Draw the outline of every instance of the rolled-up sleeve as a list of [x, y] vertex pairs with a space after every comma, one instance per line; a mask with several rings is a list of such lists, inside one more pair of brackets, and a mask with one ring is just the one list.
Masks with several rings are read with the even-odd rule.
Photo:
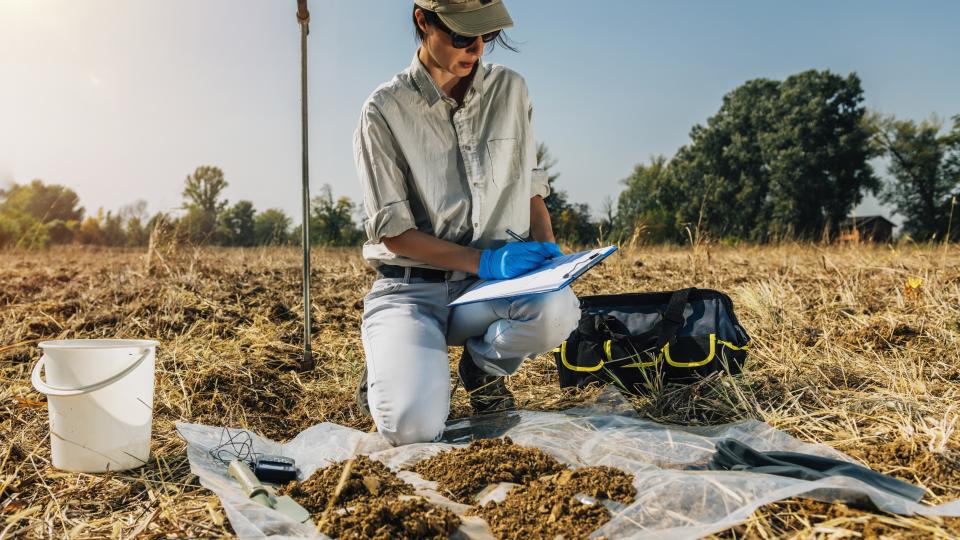
[[539, 168], [535, 168], [532, 170], [531, 183], [531, 192], [530, 194], [531, 198], [538, 195], [545, 199], [550, 194], [550, 190], [548, 178], [549, 178], [547, 171]]
[[363, 191], [363, 204], [365, 213], [364, 228], [369, 241], [373, 243], [380, 243], [383, 237], [392, 237], [416, 227], [408, 196], [404, 173], [407, 168], [404, 157], [388, 124], [374, 102], [368, 102], [364, 107], [354, 137], [354, 151], [358, 175]]

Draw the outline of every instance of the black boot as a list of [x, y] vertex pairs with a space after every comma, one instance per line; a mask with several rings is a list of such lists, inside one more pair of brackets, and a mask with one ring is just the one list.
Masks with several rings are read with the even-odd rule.
[[362, 415], [367, 417], [371, 417], [369, 406], [368, 397], [367, 370], [365, 364], [364, 366], [359, 383], [355, 393], [355, 397], [358, 408]]
[[488, 374], [479, 368], [474, 362], [465, 348], [458, 365], [458, 373], [470, 398], [470, 402], [475, 414], [484, 414], [504, 411], [515, 410], [516, 406], [513, 394], [507, 388], [503, 377]]

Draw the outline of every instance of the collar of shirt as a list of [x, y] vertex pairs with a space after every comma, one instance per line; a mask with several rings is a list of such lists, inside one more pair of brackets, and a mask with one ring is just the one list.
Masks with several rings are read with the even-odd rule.
[[[420, 60], [418, 55], [419, 49], [414, 55], [409, 69], [412, 74], [415, 83], [420, 93], [431, 107], [435, 105], [437, 101], [441, 100], [447, 97], [439, 87]], [[483, 78], [484, 70], [482, 64], [482, 60], [478, 59], [473, 71], [471, 85], [471, 90], [475, 91], [477, 95], [482, 95], [483, 91]], [[470, 99], [470, 91], [468, 91], [467, 96], [464, 97], [465, 102]]]

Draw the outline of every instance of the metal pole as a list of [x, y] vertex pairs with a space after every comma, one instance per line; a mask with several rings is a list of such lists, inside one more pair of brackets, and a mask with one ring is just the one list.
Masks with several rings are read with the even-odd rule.
[[301, 89], [302, 161], [302, 212], [303, 216], [302, 227], [303, 271], [304, 331], [303, 337], [304, 345], [304, 354], [300, 367], [301, 371], [312, 370], [315, 366], [311, 344], [310, 257], [309, 217], [310, 211], [308, 155], [307, 61], [307, 37], [309, 33], [309, 13], [307, 7], [307, 0], [297, 0], [298, 7], [297, 16], [300, 28]]

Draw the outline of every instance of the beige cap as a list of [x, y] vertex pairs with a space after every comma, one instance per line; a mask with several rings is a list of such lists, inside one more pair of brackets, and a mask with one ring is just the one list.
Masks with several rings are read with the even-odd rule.
[[513, 26], [513, 22], [505, 6], [501, 0], [415, 0], [415, 4], [424, 9], [435, 12], [446, 26], [458, 34], [466, 36], [477, 36]]

